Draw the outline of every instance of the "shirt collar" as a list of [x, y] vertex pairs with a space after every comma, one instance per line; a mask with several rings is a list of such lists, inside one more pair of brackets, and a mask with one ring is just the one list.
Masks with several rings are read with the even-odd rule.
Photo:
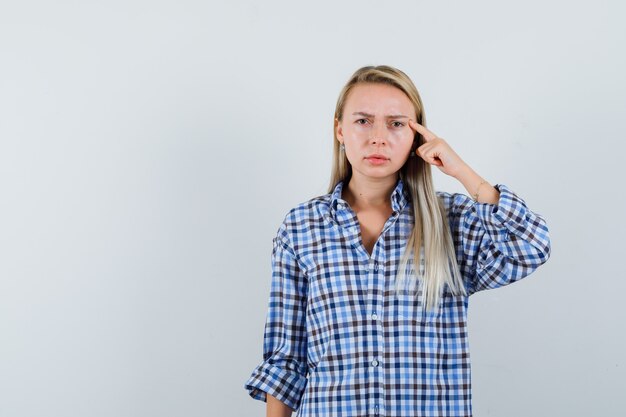
[[[402, 210], [410, 199], [410, 194], [405, 184], [401, 178], [399, 178], [391, 195], [391, 203], [393, 211], [399, 212]], [[331, 214], [335, 214], [339, 210], [346, 208], [348, 205], [347, 201], [341, 198], [344, 180], [339, 180], [331, 194], [330, 206]]]

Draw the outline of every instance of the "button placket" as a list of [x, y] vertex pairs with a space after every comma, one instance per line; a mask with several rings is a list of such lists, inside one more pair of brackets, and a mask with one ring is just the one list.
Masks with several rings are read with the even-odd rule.
[[368, 278], [368, 298], [367, 303], [369, 316], [371, 320], [368, 333], [368, 337], [373, 348], [371, 352], [372, 356], [369, 363], [371, 374], [372, 382], [369, 393], [370, 397], [373, 401], [369, 413], [371, 415], [379, 416], [379, 403], [384, 397], [384, 377], [381, 359], [384, 355], [384, 340], [382, 324], [379, 318], [378, 311], [383, 304], [384, 281], [379, 272], [381, 268], [380, 264], [376, 257], [378, 253], [377, 247], [372, 256], [370, 256], [366, 266]]

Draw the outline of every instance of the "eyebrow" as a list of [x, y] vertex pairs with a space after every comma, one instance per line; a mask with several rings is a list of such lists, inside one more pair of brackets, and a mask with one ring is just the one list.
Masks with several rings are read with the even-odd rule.
[[[387, 115], [386, 118], [389, 119], [407, 118], [408, 120], [408, 116], [402, 115]], [[359, 115], [367, 117], [373, 118], [375, 117], [374, 115], [363, 112], [354, 112], [353, 115]]]

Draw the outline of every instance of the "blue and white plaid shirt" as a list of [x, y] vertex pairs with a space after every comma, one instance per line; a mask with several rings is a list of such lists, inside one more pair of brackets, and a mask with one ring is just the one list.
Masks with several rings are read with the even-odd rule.
[[[339, 182], [332, 192], [301, 203], [287, 213], [273, 241], [271, 286], [264, 335], [263, 358], [244, 385], [251, 398], [266, 401], [265, 393], [269, 393], [299, 413], [298, 417], [403, 416], [471, 416], [471, 379], [467, 319], [468, 297], [454, 295], [445, 287], [438, 309], [428, 313], [415, 295], [395, 295], [394, 280], [400, 258], [413, 224], [410, 195], [399, 178], [391, 196], [393, 213], [386, 223], [370, 255], [361, 243], [358, 219], [342, 196], [343, 182]], [[460, 193], [437, 192], [447, 211], [459, 266], [469, 295], [481, 290], [497, 288], [518, 281], [547, 261], [551, 250], [548, 228], [544, 219], [529, 209], [523, 200], [504, 184], [496, 184], [501, 196], [497, 204], [479, 203]]]

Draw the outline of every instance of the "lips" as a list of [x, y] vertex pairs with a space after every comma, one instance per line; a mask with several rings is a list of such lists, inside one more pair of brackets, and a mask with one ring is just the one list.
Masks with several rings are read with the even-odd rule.
[[386, 164], [389, 160], [387, 157], [381, 154], [370, 154], [365, 158], [368, 163], [374, 166], [379, 166], [386, 165]]
[[386, 155], [378, 154], [371, 154], [367, 156], [366, 155], [366, 159], [378, 159], [385, 160], [390, 159], [385, 156]]

